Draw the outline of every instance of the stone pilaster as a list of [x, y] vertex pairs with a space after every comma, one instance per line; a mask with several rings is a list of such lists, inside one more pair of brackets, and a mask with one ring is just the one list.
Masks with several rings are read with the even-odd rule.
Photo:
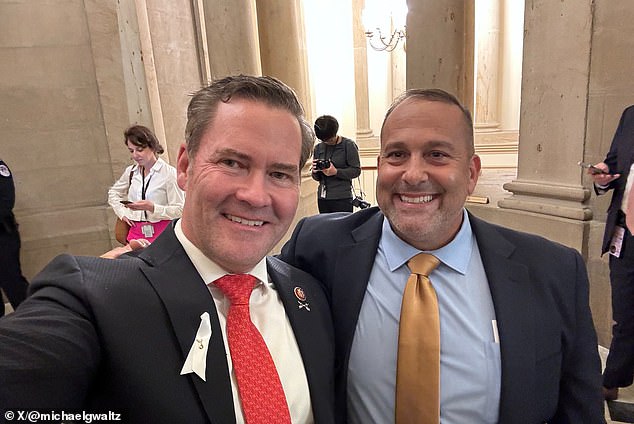
[[355, 94], [356, 116], [357, 129], [356, 134], [356, 140], [360, 147], [377, 143], [370, 125], [369, 110], [368, 75], [367, 48], [367, 42], [361, 17], [363, 11], [365, 6], [365, 0], [352, 0], [353, 28], [354, 69], [355, 73]]
[[[204, 25], [198, 25], [199, 39], [199, 52], [202, 52], [201, 60], [208, 62], [210, 77], [214, 79], [239, 73], [255, 75], [259, 75], [261, 71], [257, 27], [255, 0], [194, 0], [198, 10], [202, 9], [203, 13]], [[208, 56], [203, 56], [206, 47]]]
[[311, 107], [307, 60], [302, 8], [299, 0], [257, 0], [257, 15], [262, 67], [262, 73], [279, 78], [295, 90], [306, 111], [306, 116], [312, 116]]
[[500, 0], [481, 0], [478, 4], [475, 20], [476, 58], [476, 69], [474, 123], [476, 131], [488, 131], [497, 130], [499, 126], [498, 104], [499, 100], [500, 50]]
[[572, 245], [582, 249], [585, 233], [584, 227], [579, 223], [592, 219], [592, 213], [586, 202], [590, 196], [589, 190], [582, 185], [582, 171], [575, 163], [584, 157], [586, 133], [592, 26], [592, 12], [591, 1], [572, 4], [567, 2], [546, 2], [526, 4], [524, 53], [519, 146], [518, 174], [516, 180], [503, 186], [514, 195], [499, 202], [501, 208], [540, 214], [545, 222], [540, 231], [555, 239], [559, 231], [551, 232], [546, 223], [553, 217], [569, 219], [576, 229], [577, 239]]
[[408, 0], [407, 35], [407, 47], [406, 82], [407, 88], [442, 88], [454, 94], [473, 110], [473, 26], [474, 0]]

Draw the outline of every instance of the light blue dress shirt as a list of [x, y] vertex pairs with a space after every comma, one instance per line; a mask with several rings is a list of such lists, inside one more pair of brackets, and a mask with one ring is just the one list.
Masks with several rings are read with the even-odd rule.
[[[429, 275], [437, 294], [439, 307], [441, 348], [440, 381], [440, 424], [465, 424], [496, 423], [498, 419], [501, 379], [500, 353], [495, 314], [488, 283], [476, 241], [471, 229], [467, 213], [464, 211], [463, 225], [457, 235], [448, 245], [432, 252], [442, 263]], [[396, 370], [400, 313], [403, 292], [410, 272], [406, 262], [420, 251], [399, 238], [392, 230], [387, 220], [384, 220], [380, 242], [355, 331], [348, 368], [348, 408], [349, 422], [353, 424], [394, 423]]]

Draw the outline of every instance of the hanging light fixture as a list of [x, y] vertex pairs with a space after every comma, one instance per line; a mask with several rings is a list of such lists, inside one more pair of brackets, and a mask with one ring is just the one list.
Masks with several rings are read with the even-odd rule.
[[371, 48], [378, 51], [384, 51], [391, 52], [397, 47], [400, 41], [406, 38], [406, 27], [405, 23], [408, 10], [404, 0], [394, 0], [390, 1], [380, 0], [367, 0], [362, 15], [362, 19], [365, 30], [366, 37]]

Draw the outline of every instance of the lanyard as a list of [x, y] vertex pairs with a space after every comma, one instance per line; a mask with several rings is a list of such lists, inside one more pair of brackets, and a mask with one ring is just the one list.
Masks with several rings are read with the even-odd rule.
[[146, 193], [150, 183], [150, 181], [153, 175], [153, 173], [150, 174], [146, 185], [145, 182], [145, 176], [144, 169], [143, 167], [141, 172], [142, 180], [142, 185], [141, 196], [142, 200], [146, 200]]
[[[149, 178], [148, 176], [147, 185], [145, 182], [145, 174], [144, 169], [142, 166], [141, 169], [142, 183], [141, 192], [141, 196], [142, 200], [146, 200], [146, 193], [150, 183], [153, 173], [150, 173]], [[144, 220], [147, 221], [147, 211], [143, 210]]]

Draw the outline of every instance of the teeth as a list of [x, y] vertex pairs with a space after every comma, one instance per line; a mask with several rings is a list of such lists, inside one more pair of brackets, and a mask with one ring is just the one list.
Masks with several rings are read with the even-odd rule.
[[239, 217], [231, 215], [226, 215], [227, 218], [234, 222], [249, 226], [262, 226], [264, 222], [262, 221], [257, 221], [249, 220]]
[[409, 197], [402, 195], [401, 194], [400, 198], [402, 202], [407, 203], [426, 203], [432, 201], [433, 197], [432, 195], [428, 195], [416, 197]]

